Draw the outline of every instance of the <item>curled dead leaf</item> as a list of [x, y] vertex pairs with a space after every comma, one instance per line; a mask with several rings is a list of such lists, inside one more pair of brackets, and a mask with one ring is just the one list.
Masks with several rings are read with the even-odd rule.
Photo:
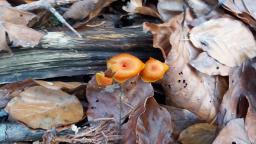
[[256, 62], [256, 58], [247, 61], [233, 71], [230, 76], [229, 79], [230, 86], [226, 94], [224, 95], [222, 103], [221, 102], [220, 112], [218, 116], [219, 122], [219, 124], [223, 126], [224, 125], [230, 121], [237, 118], [245, 118], [245, 129], [248, 135], [251, 142], [253, 144], [256, 140], [256, 109], [255, 105], [256, 99], [255, 97], [256, 93], [256, 68], [255, 66]]
[[199, 71], [208, 75], [215, 75], [228, 76], [229, 72], [230, 72], [231, 68], [220, 63], [211, 57], [205, 52], [202, 52], [194, 59], [190, 61], [190, 65], [192, 66]]
[[[87, 86], [86, 92], [86, 96], [89, 103], [88, 109], [87, 112], [88, 120], [91, 120], [99, 118], [108, 118], [112, 117], [117, 121], [119, 121], [120, 117], [120, 113], [121, 115], [122, 121], [134, 110], [140, 105], [144, 103], [145, 99], [154, 95], [153, 88], [150, 83], [146, 83], [142, 81], [139, 77], [135, 77], [127, 81], [120, 85], [115, 83], [115, 84], [104, 87], [99, 87], [95, 79], [95, 77], [93, 77], [89, 82]], [[120, 96], [122, 101], [121, 106], [122, 104], [122, 108], [120, 111]]]
[[178, 140], [179, 141], [183, 144], [212, 144], [213, 140], [214, 142], [216, 130], [216, 126], [206, 123], [197, 123], [199, 124], [195, 124], [187, 128], [180, 133]]
[[182, 0], [159, 0], [157, 6], [158, 12], [159, 12], [161, 17], [163, 21], [169, 21], [170, 19], [184, 11], [183, 5], [184, 7], [184, 1]]
[[173, 125], [171, 121], [171, 116], [168, 111], [164, 108], [158, 105], [158, 104], [153, 97], [146, 99], [145, 107], [145, 111], [138, 117], [137, 123], [136, 130], [137, 143], [152, 143], [156, 144], [165, 143], [163, 144], [172, 143], [174, 140], [172, 138]]
[[69, 10], [64, 13], [64, 18], [70, 18], [76, 20], [82, 20], [86, 19], [85, 22], [87, 22], [98, 15], [104, 7], [106, 7], [116, 0], [82, 0], [74, 3], [69, 9]]
[[246, 23], [255, 28], [256, 28], [256, 7], [255, 9], [256, 1], [254, 0], [224, 0], [219, 0], [219, 1], [225, 9], [229, 10], [230, 11], [236, 16], [242, 20]]
[[245, 130], [244, 119], [234, 119], [230, 121], [229, 121], [226, 126], [222, 129], [214, 141], [213, 144], [250, 144], [250, 142]]
[[31, 87], [20, 93], [20, 96], [12, 99], [7, 105], [5, 109], [10, 115], [13, 118], [24, 123], [28, 126], [32, 128], [37, 129], [35, 128], [49, 129], [60, 126], [74, 123], [80, 121], [83, 117], [83, 108], [81, 104], [78, 99], [74, 96], [68, 94], [60, 90], [54, 90], [45, 88], [41, 86], [35, 86]]
[[235, 20], [231, 18], [219, 18], [217, 19], [212, 19], [203, 23], [200, 25], [193, 28], [190, 33], [190, 39], [194, 46], [207, 52], [208, 55], [215, 59], [219, 62], [227, 66], [232, 67], [238, 66], [242, 64], [246, 60], [249, 58], [252, 58], [256, 56], [256, 43], [252, 33], [242, 22]]
[[178, 108], [170, 106], [164, 105], [162, 106], [164, 107], [168, 110], [172, 117], [173, 129], [173, 135], [174, 137], [178, 137], [181, 131], [182, 131], [186, 128], [196, 123], [200, 122], [199, 118], [193, 113], [185, 109]]
[[173, 104], [178, 107], [186, 109], [198, 115], [203, 120], [211, 121], [216, 115], [217, 110], [221, 99], [223, 95], [226, 90], [227, 85], [226, 81], [222, 78], [217, 76], [209, 76], [196, 71], [190, 66], [189, 62], [193, 59], [198, 55], [199, 51], [196, 49], [187, 41], [189, 29], [186, 25], [186, 20], [191, 18], [187, 12], [186, 17], [185, 23], [183, 26], [183, 14], [180, 15], [172, 19], [172, 23], [173, 30], [170, 36], [170, 43], [172, 48], [166, 60], [166, 62], [170, 67], [161, 83], [167, 96], [166, 100], [168, 105]]
[[148, 15], [154, 17], [160, 18], [160, 16], [156, 10], [150, 7], [144, 6], [143, 7], [143, 3], [142, 1], [144, 0], [129, 0], [131, 1], [127, 3], [127, 6], [123, 6], [123, 10], [127, 11], [125, 12], [133, 13], [137, 13], [145, 15]]

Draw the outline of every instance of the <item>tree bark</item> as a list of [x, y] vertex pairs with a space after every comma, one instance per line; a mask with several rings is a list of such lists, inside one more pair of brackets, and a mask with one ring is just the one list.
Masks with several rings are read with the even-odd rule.
[[81, 33], [84, 38], [76, 38], [60, 32], [49, 32], [42, 40], [39, 45], [33, 48], [13, 48], [13, 55], [4, 53], [0, 54], [0, 84], [20, 81], [28, 78], [39, 79], [56, 77], [94, 74], [95, 72], [104, 70], [106, 65], [106, 60], [112, 56], [124, 52], [133, 54], [144, 60], [150, 57], [160, 57], [160, 52], [156, 49], [152, 48], [152, 39], [151, 35], [143, 32], [142, 27], [138, 28], [99, 28], [91, 30], [87, 30]]

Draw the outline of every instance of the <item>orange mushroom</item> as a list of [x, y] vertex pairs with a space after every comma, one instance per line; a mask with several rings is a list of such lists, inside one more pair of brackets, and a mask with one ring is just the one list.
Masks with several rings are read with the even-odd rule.
[[137, 75], [142, 71], [144, 67], [144, 63], [141, 60], [134, 56], [130, 54], [126, 53], [124, 53], [117, 55], [112, 57], [112, 58], [107, 61], [107, 68], [111, 70], [113, 72], [113, 76], [114, 80], [120, 83], [122, 83], [133, 77]]
[[103, 86], [112, 85], [113, 81], [113, 79], [105, 76], [104, 72], [100, 72], [96, 73], [96, 81], [99, 86]]
[[142, 79], [144, 82], [155, 82], [163, 78], [163, 77], [165, 73], [169, 68], [167, 64], [163, 63], [160, 61], [153, 58], [151, 58], [145, 63], [145, 67], [144, 69], [141, 73]]

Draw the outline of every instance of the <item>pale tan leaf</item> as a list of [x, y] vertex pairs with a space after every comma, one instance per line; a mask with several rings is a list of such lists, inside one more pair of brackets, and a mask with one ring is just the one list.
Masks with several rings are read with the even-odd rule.
[[16, 47], [20, 46], [27, 47], [33, 47], [37, 45], [40, 41], [43, 36], [43, 34], [39, 32], [25, 26], [21, 25], [14, 24], [6, 22], [2, 23], [0, 21], [0, 29], [5, 30], [3, 31], [7, 32], [9, 38], [12, 43], [12, 46]]
[[[198, 115], [201, 119], [205, 120], [210, 121], [216, 116], [217, 110], [220, 102], [219, 99], [221, 99], [226, 90], [227, 86], [226, 82], [223, 78], [216, 76], [209, 76], [196, 71], [190, 66], [189, 62], [193, 59], [198, 55], [199, 51], [192, 46], [188, 40], [187, 42], [189, 29], [186, 25], [182, 26], [183, 17], [182, 15], [171, 19], [177, 23], [173, 23], [174, 30], [171, 34], [170, 39], [170, 44], [173, 46], [166, 60], [166, 62], [170, 67], [164, 78], [161, 83], [164, 89], [166, 96], [166, 100], [168, 105], [174, 104], [175, 106], [183, 108], [188, 110]], [[189, 13], [185, 18], [189, 19]]]
[[190, 39], [194, 46], [207, 52], [209, 56], [213, 57], [215, 59], [219, 62], [227, 66], [232, 67], [239, 66], [243, 62], [249, 58], [252, 58], [256, 56], [256, 43], [252, 33], [242, 22], [229, 18], [221, 18], [217, 19], [212, 19], [207, 21], [200, 25], [193, 28], [190, 33]]
[[106, 7], [116, 0], [81, 0], [76, 2], [70, 7], [68, 11], [65, 12], [63, 16], [66, 18], [70, 18], [76, 20], [80, 20], [87, 19], [86, 22], [97, 16], [101, 11], [104, 7]]
[[251, 144], [245, 130], [244, 119], [234, 119], [227, 123], [227, 124], [220, 132], [214, 141], [213, 144]]
[[74, 123], [80, 121], [83, 117], [83, 108], [81, 104], [78, 99], [74, 96], [68, 94], [60, 90], [54, 90], [45, 88], [41, 86], [35, 86], [27, 89], [23, 92], [19, 94], [21, 95], [12, 99], [6, 106], [6, 110], [10, 115], [13, 118], [24, 123], [30, 127], [36, 129], [36, 128], [49, 129], [60, 126]]
[[131, 1], [127, 3], [127, 6], [123, 6], [123, 10], [125, 10], [127, 12], [132, 13], [136, 13], [140, 14], [147, 15], [154, 17], [160, 18], [160, 16], [156, 10], [150, 7], [144, 6], [143, 7], [142, 0], [129, 0]]
[[256, 68], [255, 66], [256, 62], [256, 58], [249, 60], [244, 63], [239, 67], [235, 69], [234, 69], [229, 78], [229, 82], [230, 84], [229, 89], [225, 95], [224, 94], [223, 100], [220, 107], [220, 112], [218, 116], [219, 121], [219, 125], [224, 125], [234, 119], [239, 118], [245, 118], [245, 129], [248, 135], [251, 142], [251, 143], [255, 143], [256, 141], [256, 109], [255, 105], [256, 99], [255, 97], [256, 93]]
[[199, 71], [208, 75], [215, 75], [228, 76], [229, 72], [231, 69], [231, 68], [220, 63], [211, 57], [205, 52], [201, 52], [196, 58], [191, 61], [190, 60], [190, 65], [192, 66]]
[[36, 18], [36, 15], [33, 14], [28, 12], [19, 10], [15, 8], [10, 7], [0, 6], [0, 21], [7, 22], [15, 24], [24, 25], [28, 25], [30, 21]]
[[184, 7], [183, 9], [184, 4], [185, 4], [183, 0], [159, 0], [157, 6], [158, 11], [163, 21], [169, 21], [170, 19], [184, 11]]
[[208, 124], [209, 123], [199, 123], [194, 125], [193, 125], [187, 128], [181, 132], [178, 141], [182, 142], [180, 143], [182, 144], [212, 144], [213, 140], [215, 139], [216, 127], [216, 126]]
[[243, 20], [245, 22], [251, 26], [255, 28], [256, 26], [256, 9], [255, 4], [256, 6], [256, 1], [254, 0], [219, 0], [219, 1], [225, 9], [229, 10], [230, 11], [239, 18]]

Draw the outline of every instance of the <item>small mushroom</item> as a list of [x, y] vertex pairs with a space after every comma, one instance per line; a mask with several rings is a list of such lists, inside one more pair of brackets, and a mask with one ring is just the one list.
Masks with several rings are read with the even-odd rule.
[[108, 77], [106, 77], [104, 72], [99, 72], [97, 73], [96, 74], [96, 81], [99, 86], [105, 86], [112, 85], [113, 81], [113, 79]]
[[111, 70], [113, 73], [113, 79], [118, 82], [121, 83], [122, 83], [135, 76], [139, 75], [139, 74], [143, 69], [145, 65], [140, 59], [130, 54], [126, 53], [124, 53], [117, 55], [112, 57], [112, 58], [107, 61], [107, 68]]
[[155, 82], [163, 78], [163, 77], [165, 73], [169, 68], [169, 66], [167, 64], [163, 63], [160, 61], [153, 58], [151, 58], [145, 63], [145, 67], [144, 69], [141, 73], [142, 79], [144, 82]]

